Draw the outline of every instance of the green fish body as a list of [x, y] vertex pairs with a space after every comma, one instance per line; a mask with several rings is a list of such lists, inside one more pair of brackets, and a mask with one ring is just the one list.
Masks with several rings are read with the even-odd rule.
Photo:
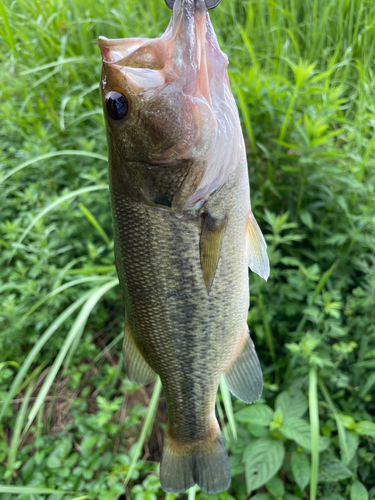
[[157, 40], [133, 39], [115, 40], [99, 39], [103, 57], [103, 72], [101, 86], [108, 141], [110, 189], [114, 228], [116, 265], [126, 309], [124, 357], [129, 379], [145, 384], [160, 376], [167, 402], [168, 420], [160, 472], [161, 486], [167, 492], [182, 492], [196, 484], [210, 494], [228, 489], [230, 481], [229, 462], [215, 414], [215, 397], [222, 373], [231, 392], [248, 404], [260, 398], [263, 384], [259, 362], [247, 328], [247, 315], [249, 303], [248, 266], [267, 280], [269, 272], [265, 241], [251, 211], [246, 156], [237, 109], [229, 87], [226, 70], [227, 60], [219, 48], [203, 0], [176, 0], [171, 22], [163, 36]]

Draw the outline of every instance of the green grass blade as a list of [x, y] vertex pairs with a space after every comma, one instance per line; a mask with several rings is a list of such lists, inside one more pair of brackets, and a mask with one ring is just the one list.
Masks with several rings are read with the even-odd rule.
[[[336, 268], [338, 263], [337, 259], [328, 270], [324, 273], [317, 286], [314, 292], [314, 294], [311, 300], [312, 305], [313, 304], [325, 285], [328, 279], [332, 273]], [[300, 334], [305, 325], [307, 318], [306, 314], [304, 314], [301, 319], [299, 324], [298, 325], [296, 330], [296, 334]]]
[[216, 403], [216, 408], [220, 424], [221, 424], [222, 432], [225, 441], [229, 442], [230, 441], [230, 437], [226, 426], [225, 425], [224, 413], [222, 408], [221, 405], [218, 395], [217, 394], [215, 405]]
[[349, 454], [347, 444], [346, 434], [345, 429], [339, 417], [339, 415], [333, 403], [329, 393], [323, 381], [319, 376], [318, 383], [321, 391], [327, 403], [334, 415], [338, 432], [340, 446], [342, 455], [342, 459], [345, 465], [348, 465], [349, 459]]
[[69, 494], [73, 494], [73, 492], [66, 491], [60, 490], [56, 490], [48, 488], [42, 488], [22, 486], [8, 486], [0, 485], [0, 493], [18, 495], [37, 495], [62, 494], [64, 495]]
[[7, 36], [6, 42], [10, 47], [12, 50], [14, 54], [16, 54], [16, 50], [15, 41], [13, 35], [12, 30], [9, 23], [8, 17], [5, 10], [2, 0], [0, 0], [0, 16], [2, 17], [6, 34]]
[[239, 24], [238, 28], [241, 34], [242, 39], [245, 46], [251, 58], [253, 66], [255, 67], [258, 72], [259, 67], [257, 58], [250, 40], [246, 33], [246, 32]]
[[94, 358], [93, 363], [95, 363], [98, 361], [111, 349], [120, 341], [122, 340], [124, 336], [124, 332], [122, 332], [109, 344]]
[[[257, 286], [258, 297], [258, 301], [259, 307], [261, 311], [262, 319], [266, 335], [266, 342], [270, 352], [273, 364], [277, 366], [277, 361], [272, 332], [270, 326], [267, 316], [267, 314], [263, 299], [263, 297], [258, 280], [256, 280]], [[275, 373], [275, 384], [279, 384], [280, 375], [279, 372], [279, 368], [276, 368]]]
[[77, 279], [66, 283], [56, 288], [51, 292], [47, 294], [33, 305], [23, 316], [20, 321], [23, 321], [39, 307], [44, 303], [54, 296], [69, 288], [85, 283], [92, 282], [107, 280], [112, 279], [106, 276], [93, 276], [95, 277], [90, 277]]
[[110, 273], [116, 271], [116, 269], [115, 265], [109, 265], [107, 266], [89, 266], [81, 268], [73, 269], [69, 270], [67, 273], [68, 275], [87, 274], [106, 273]]
[[110, 246], [111, 242], [104, 230], [92, 213], [81, 203], [80, 202], [79, 207], [88, 220], [92, 225], [99, 233], [102, 238], [107, 245]]
[[367, 379], [360, 392], [360, 395], [363, 399], [367, 394], [372, 388], [375, 384], [375, 372], [373, 372]]
[[232, 83], [234, 87], [238, 100], [241, 111], [244, 121], [246, 131], [252, 148], [252, 152], [255, 153], [256, 151], [256, 142], [251, 122], [247, 106], [246, 105], [243, 91], [232, 79]]
[[5, 478], [8, 484], [11, 480], [17, 455], [17, 452], [20, 441], [21, 430], [25, 419], [29, 401], [30, 396], [33, 390], [34, 384], [33, 383], [29, 385], [17, 416], [13, 430], [13, 434], [8, 454], [8, 459], [6, 469]]
[[197, 485], [195, 485], [189, 489], [188, 492], [188, 500], [195, 500], [196, 497]]
[[31, 68], [27, 70], [25, 70], [19, 73], [20, 76], [28, 75], [34, 73], [47, 69], [51, 68], [65, 64], [68, 64], [80, 62], [84, 63], [91, 62], [91, 59], [80, 57], [69, 57], [71, 58], [61, 59], [57, 60], [59, 61], [54, 61], [50, 63]]
[[232, 405], [231, 394], [227, 386], [224, 377], [225, 376], [221, 376], [220, 383], [220, 390], [225, 410], [228, 420], [229, 425], [231, 429], [234, 440], [237, 440], [237, 429]]
[[36, 367], [29, 376], [26, 377], [26, 379], [18, 388], [15, 395], [19, 394], [21, 392], [29, 385], [32, 380], [39, 376], [39, 375], [44, 369], [48, 363], [48, 360], [44, 360], [41, 364]]
[[26, 161], [16, 167], [12, 169], [0, 179], [0, 183], [4, 182], [5, 180], [21, 170], [26, 167], [34, 164], [45, 159], [61, 156], [81, 156], [108, 161], [108, 158], [105, 156], [100, 154], [87, 151], [71, 150], [64, 150], [62, 151], [57, 151], [41, 155], [34, 158]]
[[72, 191], [67, 194], [60, 197], [56, 200], [43, 209], [32, 221], [24, 231], [18, 240], [14, 249], [10, 256], [9, 261], [10, 262], [17, 250], [17, 246], [21, 244], [24, 239], [29, 232], [36, 223], [39, 220], [59, 205], [64, 202], [75, 197], [80, 195], [84, 193], [101, 190], [108, 190], [108, 184], [102, 184], [95, 186], [90, 186], [73, 191]]
[[69, 332], [41, 388], [28, 417], [27, 425], [24, 430], [24, 434], [27, 431], [33, 421], [51, 386], [64, 360], [66, 355], [76, 336], [79, 335], [82, 330], [85, 326], [89, 316], [96, 304], [105, 293], [118, 284], [118, 280], [113, 280], [98, 288], [94, 289], [89, 296], [81, 310], [77, 318]]
[[337, 266], [338, 262], [337, 259], [332, 265], [323, 275], [318, 284], [316, 288], [312, 299], [313, 304], [315, 300], [320, 293], [327, 281], [330, 276]]
[[127, 474], [124, 481], [124, 486], [126, 486], [131, 478], [136, 466], [138, 460], [141, 454], [142, 449], [146, 436], [148, 432], [151, 428], [153, 424], [162, 387], [162, 385], [159, 377], [157, 377], [153, 392], [148, 409], [148, 410], [142, 429], [140, 436], [136, 444], [133, 455]]
[[52, 290], [54, 290], [61, 286], [62, 281], [69, 272], [76, 264], [85, 260], [86, 260], [84, 256], [81, 257], [72, 259], [61, 269], [60, 269], [54, 282], [52, 286]]
[[91, 290], [84, 294], [72, 304], [56, 318], [35, 344], [23, 363], [14, 380], [0, 408], [0, 423], [5, 412], [10, 402], [16, 393], [34, 360], [42, 348], [51, 337], [57, 330], [74, 312], [80, 306], [86, 301], [91, 292]]
[[318, 409], [317, 386], [317, 366], [311, 365], [309, 373], [309, 411], [310, 417], [311, 439], [311, 467], [310, 490], [310, 500], [316, 500], [318, 479], [319, 457], [319, 416]]

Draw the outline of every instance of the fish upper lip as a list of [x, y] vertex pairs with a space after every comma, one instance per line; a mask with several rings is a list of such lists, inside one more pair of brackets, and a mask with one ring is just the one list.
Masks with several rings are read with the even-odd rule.
[[125, 45], [129, 43], [129, 41], [139, 42], [140, 40], [144, 40], [146, 44], [146, 42], [152, 39], [145, 39], [147, 38], [142, 39], [134, 37], [135, 38], [117, 38], [111, 39], [104, 36], [99, 36], [98, 39], [98, 43], [99, 47], [102, 47], [109, 48], [114, 46]]

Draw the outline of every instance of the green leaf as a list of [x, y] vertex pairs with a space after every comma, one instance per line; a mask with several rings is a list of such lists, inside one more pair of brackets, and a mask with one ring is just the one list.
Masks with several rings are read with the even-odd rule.
[[341, 461], [332, 455], [327, 454], [322, 457], [320, 461], [319, 474], [318, 482], [335, 482], [351, 477], [353, 474]]
[[[279, 429], [283, 435], [287, 438], [295, 441], [299, 445], [305, 449], [311, 452], [311, 430], [309, 424], [305, 420], [297, 418], [291, 418], [284, 421], [283, 422]], [[328, 447], [329, 443], [329, 439], [323, 436], [319, 436], [319, 451], [323, 451]]]
[[353, 417], [345, 415], [341, 413], [339, 413], [338, 416], [343, 426], [348, 429], [354, 429], [355, 423], [355, 421]]
[[251, 497], [251, 500], [273, 500], [274, 497], [271, 494], [267, 493], [262, 493], [255, 495]]
[[285, 455], [285, 450], [282, 441], [268, 438], [262, 438], [250, 443], [246, 448], [244, 454], [245, 469], [247, 489], [248, 493], [258, 488], [263, 485], [277, 473], [281, 466]]
[[261, 426], [268, 426], [271, 422], [273, 418], [273, 410], [266, 405], [258, 403], [248, 406], [244, 408], [235, 413], [235, 417], [239, 422], [248, 423]]
[[350, 494], [350, 500], [368, 500], [368, 492], [364, 485], [360, 482], [357, 481], [351, 485]]
[[86, 436], [83, 440], [81, 444], [81, 452], [84, 457], [88, 457], [91, 455], [93, 448], [97, 445], [99, 440], [97, 435], [93, 435], [91, 436]]
[[324, 496], [323, 496], [318, 500], [345, 500], [345, 498], [339, 494], [337, 493], [331, 493], [331, 494]]
[[287, 390], [279, 394], [276, 399], [276, 408], [282, 412], [284, 418], [297, 417], [301, 417], [306, 411], [308, 407], [307, 401], [304, 395], [300, 389], [292, 387]]
[[356, 432], [361, 435], [366, 435], [371, 437], [375, 440], [375, 423], [374, 423], [370, 421], [361, 421], [357, 423], [356, 423], [354, 427], [355, 432]]
[[61, 461], [56, 454], [51, 454], [48, 458], [46, 462], [49, 468], [57, 468], [61, 467]]
[[275, 497], [281, 497], [284, 495], [285, 489], [283, 481], [277, 476], [274, 476], [273, 478], [266, 483], [266, 487], [269, 492]]
[[347, 430], [349, 431], [346, 431], [347, 447], [347, 456], [348, 462], [344, 465], [348, 465], [354, 456], [358, 448], [359, 444], [359, 439], [360, 441], [359, 435], [352, 431]]
[[299, 216], [300, 218], [305, 225], [311, 229], [312, 229], [313, 225], [313, 222], [312, 217], [309, 211], [302, 209], [301, 211], [300, 209]]
[[298, 453], [294, 451], [291, 456], [291, 467], [294, 478], [301, 491], [304, 491], [310, 480], [310, 463], [307, 457], [302, 453]]

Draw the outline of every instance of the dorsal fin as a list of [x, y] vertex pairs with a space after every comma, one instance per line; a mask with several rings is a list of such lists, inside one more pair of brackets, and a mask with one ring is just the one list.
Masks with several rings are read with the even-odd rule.
[[200, 261], [207, 292], [209, 294], [212, 286], [219, 258], [224, 234], [227, 223], [227, 218], [225, 217], [220, 221], [212, 216], [208, 213], [201, 214], [202, 223], [202, 227], [200, 239]]
[[251, 270], [267, 281], [270, 273], [269, 259], [267, 253], [267, 246], [263, 235], [251, 210], [250, 209], [247, 222], [247, 248], [249, 256], [248, 264]]

